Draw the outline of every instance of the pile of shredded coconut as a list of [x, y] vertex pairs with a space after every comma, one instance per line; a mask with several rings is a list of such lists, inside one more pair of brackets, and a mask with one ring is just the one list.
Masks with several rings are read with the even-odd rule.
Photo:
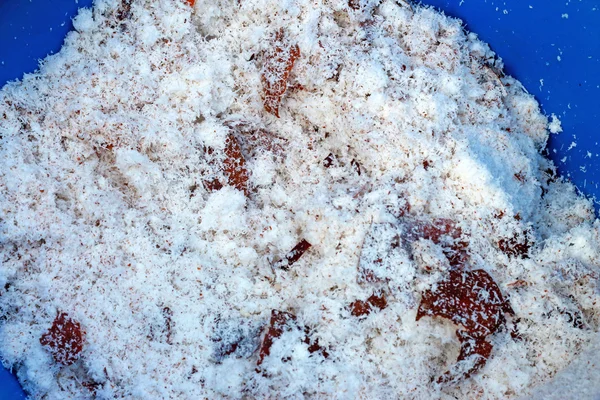
[[[519, 82], [502, 73], [502, 63], [486, 45], [464, 30], [460, 22], [428, 8], [391, 0], [197, 0], [193, 7], [186, 1], [96, 0], [93, 10], [82, 9], [60, 53], [45, 59], [39, 71], [4, 87], [0, 93], [0, 356], [33, 398], [326, 398], [503, 399], [526, 395], [569, 365], [593, 339], [600, 324], [598, 277], [600, 262], [600, 226], [589, 201], [577, 195], [571, 184], [555, 176], [553, 164], [541, 155], [549, 134], [548, 120]], [[488, 358], [467, 374], [480, 355], [459, 363], [461, 321], [430, 315], [415, 320], [425, 292], [432, 297], [456, 268], [489, 274], [509, 306], [497, 312], [498, 324], [485, 339], [493, 347]], [[443, 383], [438, 378], [454, 368], [457, 379]], [[485, 286], [477, 295], [482, 299], [490, 292]]]

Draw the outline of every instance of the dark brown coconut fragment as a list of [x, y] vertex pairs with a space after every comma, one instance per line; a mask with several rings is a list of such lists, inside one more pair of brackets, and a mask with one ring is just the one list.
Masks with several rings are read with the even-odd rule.
[[359, 10], [361, 8], [360, 1], [361, 0], [348, 0], [348, 5], [351, 9], [355, 10]]
[[117, 20], [122, 21], [123, 21], [130, 18], [131, 14], [131, 0], [122, 0], [117, 10], [116, 16]]
[[510, 238], [503, 238], [498, 241], [498, 248], [504, 253], [511, 257], [525, 258], [529, 258], [529, 251], [532, 246], [529, 241], [528, 236], [526, 232], [520, 235], [516, 234]]
[[85, 381], [87, 382], [82, 382], [82, 386], [86, 388], [93, 396], [95, 396], [98, 389], [102, 387], [102, 384], [94, 381]]
[[359, 176], [361, 175], [361, 166], [359, 162], [354, 159], [351, 160], [351, 165], [352, 167]]
[[79, 323], [71, 318], [66, 313], [62, 312], [56, 316], [50, 329], [40, 337], [40, 343], [44, 346], [48, 348], [54, 359], [58, 363], [65, 365], [71, 365], [78, 359], [83, 348], [84, 334]]
[[299, 260], [302, 255], [312, 246], [309, 242], [303, 239], [284, 257], [284, 259], [280, 261], [275, 264], [275, 268], [280, 268], [284, 270], [289, 270], [289, 267]]
[[304, 343], [308, 345], [308, 351], [312, 354], [318, 352], [325, 358], [328, 358], [329, 354], [326, 350], [326, 349], [320, 346], [318, 338], [312, 340], [309, 334], [310, 332], [309, 328], [305, 326], [304, 331], [306, 335], [303, 340]]
[[325, 168], [329, 168], [333, 165], [335, 157], [334, 157], [333, 153], [329, 153], [329, 155], [324, 159], [323, 164]]

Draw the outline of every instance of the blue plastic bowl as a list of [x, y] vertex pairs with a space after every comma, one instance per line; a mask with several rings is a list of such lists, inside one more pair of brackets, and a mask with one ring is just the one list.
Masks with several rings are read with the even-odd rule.
[[[468, 30], [475, 32], [503, 58], [507, 72], [517, 78], [538, 100], [547, 114], [555, 114], [562, 120], [563, 134], [551, 136], [547, 151], [558, 167], [561, 174], [569, 178], [585, 194], [600, 201], [600, 136], [600, 88], [600, 0], [428, 0], [423, 3], [440, 8], [450, 15], [463, 19]], [[8, 81], [22, 78], [23, 74], [33, 72], [42, 58], [59, 50], [68, 31], [72, 29], [71, 18], [76, 14], [78, 7], [90, 7], [93, 0], [0, 0], [0, 87]], [[26, 398], [15, 377], [9, 372], [0, 368], [0, 399], [12, 400]]]
[[581, 192], [594, 199], [597, 213], [600, 205], [600, 11], [600, 0], [427, 0], [422, 3], [433, 5], [445, 11], [449, 15], [464, 19], [467, 29], [478, 34], [505, 61], [505, 71], [520, 81], [530, 93], [534, 95], [547, 115], [556, 114], [562, 122], [563, 133], [551, 136], [547, 149], [549, 157], [554, 161], [561, 175], [569, 178]]

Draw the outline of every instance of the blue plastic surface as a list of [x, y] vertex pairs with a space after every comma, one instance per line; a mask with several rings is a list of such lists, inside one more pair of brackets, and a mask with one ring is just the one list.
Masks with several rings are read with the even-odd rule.
[[551, 135], [548, 147], [549, 156], [555, 162], [561, 175], [567, 177], [585, 194], [600, 201], [600, 0], [427, 0], [422, 3], [433, 5], [445, 11], [449, 15], [463, 19], [467, 29], [478, 34], [504, 60], [506, 72], [521, 81], [527, 90], [537, 98], [546, 114], [556, 114], [562, 122], [563, 134]]
[[21, 388], [15, 376], [14, 376], [7, 370], [0, 367], [0, 399], [5, 400], [24, 400], [26, 397]]
[[71, 18], [75, 15], [79, 7], [90, 7], [93, 0], [0, 0], [0, 87], [9, 80], [21, 79], [24, 73], [34, 72], [37, 68], [39, 61], [48, 55], [59, 51], [65, 36], [72, 28]]
[[[75, 16], [79, 7], [90, 7], [93, 0], [0, 0], [0, 88], [8, 81], [22, 78], [24, 73], [30, 73], [35, 71], [41, 59], [60, 50], [65, 36], [72, 28], [71, 18]], [[21, 400], [26, 398], [16, 378], [8, 371], [0, 366], [0, 400]]]
[[[530, 93], [534, 94], [548, 115], [553, 113], [560, 117], [564, 132], [559, 135], [552, 135], [548, 149], [561, 174], [570, 178], [583, 193], [600, 198], [600, 0], [428, 0], [423, 2], [440, 8], [450, 15], [462, 18], [469, 30], [475, 32], [503, 58], [507, 72], [521, 81]], [[24, 73], [34, 72], [41, 58], [60, 49], [65, 35], [72, 27], [71, 20], [79, 6], [91, 6], [92, 0], [0, 0], [0, 87], [9, 80], [20, 79]], [[0, 399], [13, 400], [25, 398], [14, 377], [8, 372], [0, 368]]]

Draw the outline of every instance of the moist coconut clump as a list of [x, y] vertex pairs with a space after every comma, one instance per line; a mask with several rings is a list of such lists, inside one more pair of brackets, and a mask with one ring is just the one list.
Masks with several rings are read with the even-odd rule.
[[548, 136], [548, 120], [520, 83], [502, 73], [502, 61], [473, 34], [464, 32], [460, 22], [428, 8], [392, 1], [283, 1], [268, 0], [126, 1], [98, 0], [92, 10], [81, 10], [61, 51], [43, 61], [39, 71], [4, 87], [0, 93], [0, 355], [33, 398], [325, 398], [506, 399], [528, 394], [533, 387], [547, 381], [578, 357], [595, 335], [599, 323], [598, 278], [600, 227], [589, 201], [577, 195], [571, 184], [556, 176], [553, 164], [541, 155]]

